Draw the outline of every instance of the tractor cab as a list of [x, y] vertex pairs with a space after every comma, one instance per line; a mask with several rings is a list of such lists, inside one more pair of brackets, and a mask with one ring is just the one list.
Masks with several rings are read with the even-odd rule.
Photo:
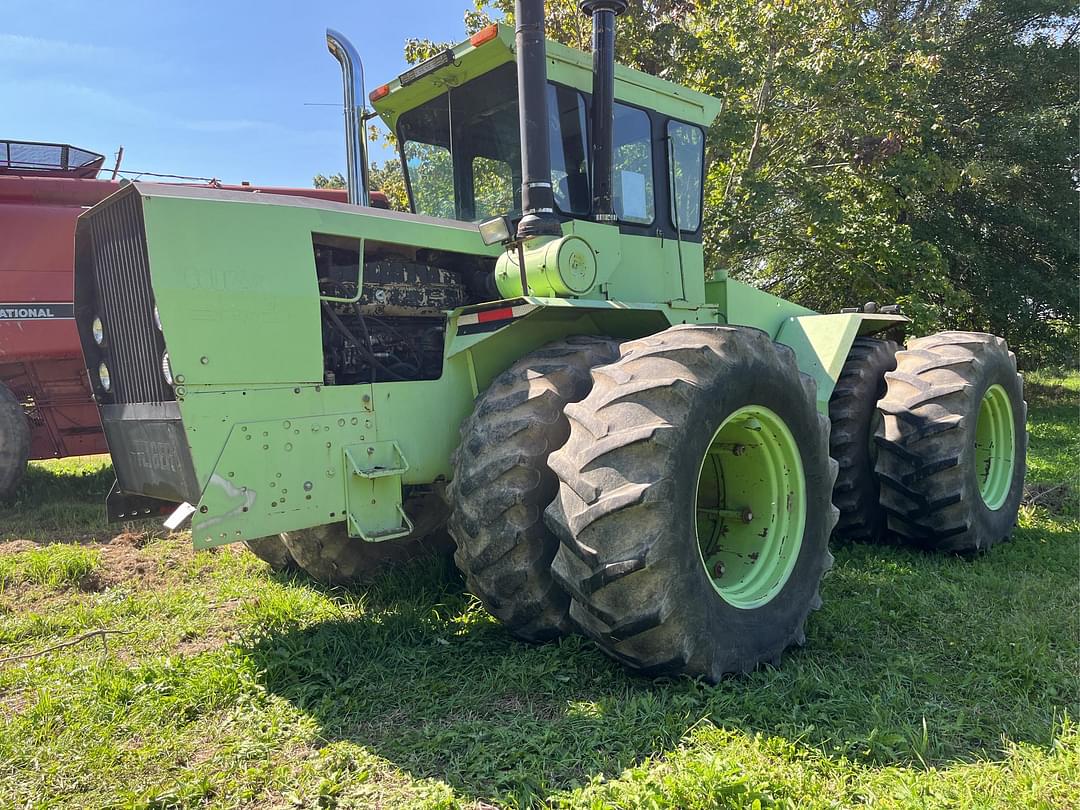
[[[480, 31], [465, 42], [432, 57], [370, 93], [374, 108], [396, 137], [412, 210], [418, 214], [474, 222], [505, 215], [517, 220], [522, 215], [522, 160], [514, 31], [497, 23]], [[613, 220], [624, 233], [700, 241], [705, 129], [720, 111], [719, 100], [622, 66], [615, 66], [611, 135]], [[542, 112], [547, 133], [554, 212], [560, 221], [594, 219], [592, 178], [594, 149], [592, 89], [594, 74], [590, 55], [550, 41], [546, 43], [547, 79]]]

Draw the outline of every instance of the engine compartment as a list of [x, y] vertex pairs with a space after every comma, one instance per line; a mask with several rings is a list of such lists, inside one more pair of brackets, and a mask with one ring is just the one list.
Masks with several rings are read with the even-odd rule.
[[493, 278], [494, 259], [373, 242], [363, 245], [363, 282], [358, 292], [361, 247], [359, 240], [315, 234], [313, 243], [320, 295], [325, 385], [344, 385], [394, 381], [432, 380], [441, 377], [448, 311], [470, 304], [499, 298]]

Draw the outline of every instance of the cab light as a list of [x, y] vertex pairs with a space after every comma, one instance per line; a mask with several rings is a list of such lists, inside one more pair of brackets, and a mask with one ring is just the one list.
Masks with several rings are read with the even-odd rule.
[[383, 98], [389, 94], [390, 90], [389, 85], [385, 84], [374, 89], [369, 95], [369, 100], [373, 103]]
[[510, 223], [507, 217], [501, 216], [480, 223], [478, 227], [484, 244], [489, 246], [506, 242], [511, 239], [511, 230]]
[[435, 55], [407, 71], [399, 75], [398, 80], [402, 87], [406, 86], [441, 68], [453, 64], [454, 60], [454, 52], [451, 48]]
[[498, 34], [498, 24], [493, 24], [482, 29], [474, 34], [470, 38], [470, 44], [475, 47], [483, 44], [495, 38]]

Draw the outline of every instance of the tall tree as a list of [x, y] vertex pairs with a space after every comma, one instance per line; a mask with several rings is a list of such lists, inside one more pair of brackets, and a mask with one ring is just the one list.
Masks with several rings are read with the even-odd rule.
[[932, 101], [940, 113], [941, 125], [928, 132], [926, 148], [956, 169], [956, 183], [932, 189], [911, 203], [913, 232], [940, 249], [951, 284], [967, 293], [969, 306], [945, 312], [943, 319], [964, 328], [989, 329], [1004, 336], [1027, 363], [1076, 363], [1078, 302], [1078, 157], [1077, 33], [1080, 26], [1073, 4], [1048, 0], [983, 0], [977, 3], [942, 2], [913, 18], [924, 48], [933, 51], [942, 64], [931, 86]]

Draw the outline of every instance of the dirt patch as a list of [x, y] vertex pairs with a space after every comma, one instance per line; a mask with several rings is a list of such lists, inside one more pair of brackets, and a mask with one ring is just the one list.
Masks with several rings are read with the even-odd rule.
[[108, 545], [120, 547], [124, 546], [136, 549], [142, 549], [158, 538], [155, 534], [148, 532], [124, 531], [113, 538]]
[[184, 656], [193, 656], [205, 652], [213, 651], [224, 647], [229, 640], [225, 635], [219, 636], [205, 636], [181, 641], [175, 645], [174, 650], [177, 654]]
[[[195, 553], [187, 537], [175, 535], [163, 539], [160, 534], [149, 532], [123, 531], [107, 543], [87, 543], [80, 546], [99, 552], [99, 565], [78, 583], [76, 590], [87, 592], [99, 592], [124, 583], [143, 589], [153, 589], [165, 585], [172, 573], [192, 560]], [[0, 541], [0, 555], [9, 555], [36, 550], [47, 544], [26, 540]]]
[[1078, 507], [1078, 493], [1074, 486], [1066, 482], [1060, 482], [1055, 484], [1036, 483], [1025, 485], [1024, 494], [1022, 502], [1024, 506], [1037, 506], [1047, 510], [1052, 515], [1075, 514]]
[[23, 713], [31, 704], [33, 700], [33, 696], [30, 689], [19, 689], [6, 694], [0, 694], [0, 716], [12, 717], [15, 715]]
[[194, 557], [194, 551], [186, 540], [169, 545], [165, 554], [147, 552], [146, 548], [154, 538], [125, 532], [109, 543], [95, 546], [100, 552], [100, 565], [81, 586], [83, 590], [99, 591], [122, 584], [132, 584], [141, 589], [155, 589], [165, 584], [169, 578], [169, 574]]

